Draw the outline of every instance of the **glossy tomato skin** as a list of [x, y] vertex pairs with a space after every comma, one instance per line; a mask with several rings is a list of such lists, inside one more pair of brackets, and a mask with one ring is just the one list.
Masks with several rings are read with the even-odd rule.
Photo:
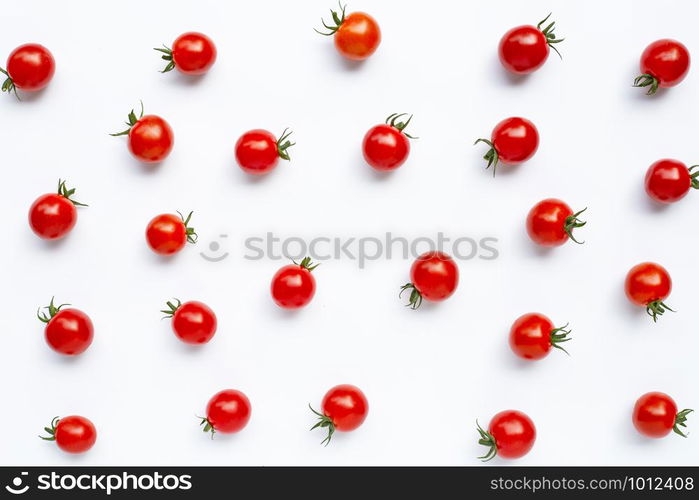
[[155, 163], [163, 161], [170, 153], [174, 145], [174, 132], [168, 123], [162, 118], [156, 115], [145, 115], [137, 121], [130, 130], [128, 136], [128, 148], [132, 155], [140, 161], [146, 163]]
[[263, 175], [269, 173], [277, 166], [279, 158], [277, 139], [273, 134], [266, 130], [260, 129], [256, 129], [247, 132], [240, 137], [237, 142], [235, 148], [236, 159], [241, 169], [247, 173], [254, 175]]
[[243, 429], [249, 421], [251, 416], [251, 406], [247, 396], [240, 391], [231, 389], [227, 389], [219, 392], [212, 397], [208, 403], [206, 412], [208, 422], [216, 432], [225, 433], [236, 433]]
[[501, 458], [512, 459], [519, 458], [527, 454], [533, 446], [536, 439], [536, 430], [533, 422], [525, 413], [515, 410], [505, 410], [495, 415], [491, 420], [489, 426], [489, 433], [494, 437], [497, 449], [497, 453]]
[[648, 195], [654, 200], [661, 203], [674, 203], [686, 196], [692, 186], [692, 180], [690, 172], [686, 165], [678, 160], [668, 159], [662, 159], [652, 164], [647, 171], [645, 179], [645, 189]]
[[565, 202], [553, 198], [549, 198], [537, 203], [530, 211], [527, 217], [526, 226], [528, 234], [532, 241], [542, 246], [551, 247], [559, 246], [567, 242], [569, 238], [568, 234], [565, 230], [566, 220], [573, 215], [573, 211]]
[[271, 286], [271, 294], [276, 304], [281, 307], [287, 309], [297, 309], [306, 306], [312, 299], [315, 293], [316, 287], [316, 281], [311, 271], [306, 268], [296, 264], [290, 264], [279, 269], [272, 279]]
[[361, 12], [348, 14], [335, 33], [334, 38], [335, 46], [339, 53], [345, 57], [352, 60], [364, 60], [373, 54], [377, 49], [381, 41], [381, 32], [378, 24], [374, 18], [368, 14]]
[[647, 306], [650, 302], [662, 301], [668, 297], [672, 288], [672, 282], [669, 274], [665, 268], [658, 264], [650, 262], [645, 262], [635, 266], [628, 272], [625, 283], [625, 291], [628, 298], [632, 303], [641, 306]]
[[83, 353], [92, 344], [94, 333], [94, 329], [93, 324], [88, 315], [81, 311], [76, 309], [62, 309], [55, 314], [46, 325], [45, 330], [45, 339], [49, 346], [58, 353], [71, 356]]
[[642, 74], [648, 74], [655, 78], [658, 82], [660, 87], [672, 87], [680, 83], [686, 76], [689, 70], [690, 64], [690, 56], [686, 47], [681, 43], [675, 40], [667, 39], [662, 39], [654, 42], [647, 46], [642, 54], [640, 62], [640, 69]]
[[535, 313], [523, 314], [513, 324], [510, 331], [510, 346], [512, 350], [516, 355], [525, 359], [534, 360], [542, 359], [548, 355], [552, 347], [551, 338], [551, 334], [555, 327], [549, 318], [542, 314]]
[[367, 398], [364, 394], [358, 387], [347, 384], [343, 384], [331, 388], [324, 396], [321, 406], [323, 414], [330, 419], [336, 430], [345, 432], [354, 430], [360, 426], [365, 420], [367, 416], [369, 407]]
[[214, 311], [205, 304], [197, 301], [190, 301], [181, 304], [174, 313], [172, 320], [172, 327], [175, 334], [182, 341], [189, 344], [204, 344], [211, 340], [215, 333], [217, 328], [217, 319]]
[[457, 287], [459, 279], [459, 270], [454, 260], [448, 255], [442, 252], [436, 251], [431, 251], [423, 254], [412, 264], [410, 276], [412, 284], [424, 299], [431, 301], [441, 301], [446, 299], [452, 295]]
[[550, 50], [547, 40], [542, 31], [531, 25], [524, 25], [512, 29], [505, 34], [500, 41], [499, 46], [499, 57], [502, 64], [508, 71], [517, 74], [528, 74], [540, 68], [548, 58]]
[[87, 418], [80, 416], [68, 416], [60, 419], [55, 428], [55, 439], [56, 443], [60, 449], [66, 452], [75, 454], [85, 452], [92, 448], [96, 441], [97, 437], [97, 432], [93, 423]]
[[154, 252], [161, 255], [171, 255], [180, 251], [185, 245], [187, 241], [186, 227], [181, 217], [173, 214], [162, 214], [153, 218], [149, 223], [146, 230], [146, 235], [147, 243]]
[[375, 169], [381, 171], [393, 170], [401, 166], [407, 160], [410, 150], [410, 145], [408, 137], [395, 127], [387, 124], [381, 124], [370, 129], [365, 135], [363, 142], [363, 155], [368, 164]]
[[36, 235], [44, 239], [48, 239], [52, 240], [61, 238], [68, 234], [75, 225], [77, 220], [77, 211], [75, 205], [67, 197], [54, 193], [51, 193], [40, 196], [32, 205], [29, 211], [29, 225]]
[[174, 42], [172, 48], [172, 55], [175, 66], [180, 72], [190, 75], [200, 75], [208, 72], [217, 59], [217, 50], [215, 45], [211, 39], [204, 34], [196, 32], [188, 32], [179, 36]]
[[538, 131], [533, 123], [525, 118], [517, 117], [511, 117], [503, 120], [497, 124], [493, 130], [491, 137], [491, 141], [500, 161], [505, 164], [514, 165], [522, 163], [531, 158], [537, 151], [539, 144], [539, 136]]
[[641, 396], [635, 404], [632, 417], [633, 423], [638, 432], [648, 437], [655, 438], [660, 438], [666, 436], [672, 431], [678, 411], [677, 406], [672, 398], [666, 394], [659, 392], [650, 392]]
[[38, 91], [46, 87], [54, 76], [55, 70], [55, 61], [50, 51], [45, 47], [39, 44], [29, 43], [16, 48], [9, 56], [7, 62], [6, 69], [16, 88], [29, 92]]

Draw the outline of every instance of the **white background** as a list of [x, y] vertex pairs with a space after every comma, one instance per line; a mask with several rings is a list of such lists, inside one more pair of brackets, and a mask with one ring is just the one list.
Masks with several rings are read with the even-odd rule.
[[[629, 419], [635, 398], [652, 389], [667, 392], [683, 407], [699, 407], [696, 310], [698, 283], [696, 217], [699, 193], [665, 209], [650, 204], [641, 185], [648, 165], [663, 156], [699, 163], [696, 146], [697, 74], [695, 67], [679, 87], [650, 98], [631, 86], [643, 47], [659, 37], [676, 37], [697, 54], [696, 7], [691, 1], [530, 1], [456, 2], [352, 1], [348, 10], [367, 10], [379, 21], [384, 38], [378, 52], [363, 64], [348, 64], [336, 53], [331, 40], [312, 32], [333, 1], [185, 2], [177, 1], [55, 2], [17, 1], [3, 9], [0, 54], [30, 40], [47, 45], [57, 60], [57, 74], [47, 90], [35, 96], [0, 96], [2, 259], [0, 463], [5, 464], [221, 464], [479, 464], [475, 418], [485, 425], [496, 411], [516, 407], [533, 417], [539, 433], [535, 448], [516, 464], [697, 464], [699, 435], [650, 440], [637, 435]], [[271, 231], [283, 236], [433, 236], [439, 230], [453, 236], [497, 236], [500, 259], [460, 261], [461, 283], [452, 300], [411, 312], [396, 298], [398, 286], [407, 281], [411, 260], [378, 260], [362, 270], [351, 260], [327, 261], [315, 271], [319, 289], [311, 305], [298, 313], [281, 312], [268, 295], [269, 280], [282, 261], [242, 259], [244, 238]], [[498, 64], [496, 43], [511, 26], [536, 22], [553, 10], [564, 61], [552, 54], [543, 68], [527, 78], [510, 78]], [[589, 225], [578, 233], [587, 243], [542, 252], [528, 240], [522, 223], [531, 205], [549, 195], [562, 198], [577, 209], [586, 206]], [[488, 137], [496, 121], [515, 114], [531, 118], [541, 133], [541, 146], [533, 160], [492, 177], [482, 161], [484, 146], [471, 147], [476, 137]], [[170, 122], [177, 136], [174, 151], [160, 167], [146, 169], [129, 156], [124, 138], [110, 137], [139, 99]], [[47, 347], [35, 311], [53, 295], [89, 313], [97, 329], [92, 347], [79, 358], [60, 357]], [[417, 135], [409, 161], [391, 176], [377, 176], [362, 160], [360, 146], [364, 132], [393, 112], [415, 113], [410, 132]], [[532, 310], [573, 326], [570, 358], [557, 352], [537, 363], [520, 362], [509, 350], [506, 337], [513, 319]], [[359, 431], [335, 437], [325, 449], [306, 404], [318, 406], [325, 391], [339, 382], [360, 385], [370, 401], [370, 415]], [[76, 199], [90, 204], [67, 239], [47, 245], [29, 230], [26, 211], [37, 196], [53, 190], [59, 176], [78, 188]], [[277, 133], [288, 126], [294, 129], [292, 159], [265, 178], [250, 180], [234, 163], [233, 147], [241, 132], [261, 126]], [[676, 310], [655, 323], [623, 296], [623, 279], [629, 267], [647, 259], [667, 266], [676, 285], [668, 302]], [[216, 42], [220, 57], [210, 73], [199, 79], [157, 72], [164, 64], [152, 49], [188, 30], [204, 31]], [[219, 330], [211, 344], [195, 349], [178, 342], [158, 311], [172, 297], [206, 301], [218, 314]], [[242, 433], [208, 439], [195, 419], [215, 392], [228, 387], [244, 390], [253, 404], [252, 420]], [[152, 215], [190, 209], [201, 242], [171, 259], [160, 259], [147, 248], [143, 232]], [[88, 415], [99, 429], [97, 445], [83, 456], [69, 456], [36, 436], [54, 415]], [[198, 255], [222, 233], [228, 234], [228, 259], [211, 264]], [[689, 427], [699, 430], [699, 418], [691, 414]]]

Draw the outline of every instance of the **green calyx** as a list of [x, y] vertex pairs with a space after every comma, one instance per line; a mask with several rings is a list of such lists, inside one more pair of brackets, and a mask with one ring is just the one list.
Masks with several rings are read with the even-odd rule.
[[587, 207], [569, 216], [565, 219], [564, 226], [564, 230], [571, 240], [578, 244], [582, 244], [585, 242], [577, 241], [573, 235], [573, 230], [581, 227], [585, 226], [587, 222], [579, 219], [580, 214], [587, 210]]
[[178, 214], [182, 220], [185, 227], [186, 235], [188, 242], [194, 244], [197, 242], [198, 236], [193, 227], [189, 227], [189, 223], [193, 214], [193, 211], [191, 211], [186, 218], [178, 211]]
[[496, 170], [499, 160], [499, 156], [496, 149], [491, 141], [483, 138], [478, 138], [474, 143], [475, 146], [480, 142], [487, 144], [490, 148], [483, 157], [487, 162], [486, 170], [487, 169], [493, 166], [493, 176], [495, 176]]
[[278, 153], [279, 157], [285, 160], [289, 161], [290, 157], [287, 151], [287, 149], [297, 144], [288, 140], [289, 136], [294, 132], [292, 131], [288, 131], [288, 128], [286, 128], [276, 143]]
[[689, 168], [689, 169], [691, 180], [691, 184], [693, 189], [699, 189], [699, 170], [695, 172], [693, 171], [698, 168], [699, 168], [699, 165], [694, 165]]
[[400, 117], [407, 116], [407, 113], [392, 113], [384, 122], [402, 133], [407, 137], [411, 139], [418, 139], [418, 137], [413, 136], [403, 131], [409, 124], [413, 117], [413, 115], [409, 116], [406, 121], [399, 121]]
[[0, 89], [3, 92], [13, 92], [18, 100], [22, 100], [18, 96], [16, 87], [13, 81], [8, 72], [4, 69], [0, 67], [0, 73], [3, 73], [6, 77]]
[[201, 420], [199, 426], [203, 426], [202, 431], [206, 433], [211, 433], [211, 437], [212, 441], [216, 432], [216, 431], [212, 423], [207, 419], [209, 418], [201, 417], [197, 416], [197, 418]]
[[163, 48], [154, 48], [153, 50], [157, 51], [162, 53], [161, 59], [168, 61], [168, 62], [164, 69], [159, 72], [164, 73], [169, 72], [175, 68], [175, 63], [174, 63], [172, 50], [163, 44]]
[[57, 426], [60, 419], [57, 415], [52, 420], [49, 427], [44, 427], [44, 431], [48, 434], [48, 436], [44, 436], [38, 435], [42, 440], [49, 441], [55, 441], [56, 439], [55, 435]]
[[64, 307], [71, 304], [63, 304], [56, 306], [54, 304], [54, 297], [52, 297], [49, 305], [42, 308], [47, 310], [47, 312], [41, 312], [42, 307], [37, 310], [37, 315], [38, 319], [44, 323], [49, 323], [54, 316]]
[[658, 79], [651, 75], [646, 73], [638, 76], [634, 80], [633, 87], [638, 87], [643, 88], [648, 87], [646, 94], [648, 95], [652, 95], [656, 93], [659, 87], [659, 83]]
[[168, 318], [172, 318], [181, 305], [181, 301], [179, 299], [175, 298], [174, 297], [174, 301], [176, 301], [176, 306], [174, 302], [170, 301], [166, 302], [167, 309], [166, 309], [159, 311], [165, 314], [165, 315], [162, 319]]
[[57, 193], [62, 196], [69, 200], [73, 205], [80, 206], [88, 206], [88, 205], [77, 201], [72, 199], [71, 196], [75, 193], [76, 189], [68, 189], [66, 185], [66, 181], [59, 179], [58, 184], [58, 188]]
[[675, 422], [673, 427], [673, 431], [677, 434], [681, 436], [686, 438], [687, 436], [679, 427], [686, 428], [686, 422], [688, 414], [694, 411], [693, 409], [685, 409], [679, 412], [678, 412], [675, 418]]
[[666, 311], [675, 312], [661, 300], [658, 300], [650, 302], [646, 305], [646, 311], [649, 316], [651, 316], [654, 322], [657, 322], [657, 318], [666, 312]]
[[485, 462], [492, 460], [497, 454], [497, 446], [496, 441], [493, 435], [481, 428], [481, 427], [476, 419], [477, 429], [480, 436], [478, 443], [489, 448], [486, 454], [477, 458]]
[[306, 258], [302, 259], [300, 263], [299, 263], [294, 260], [292, 260], [293, 263], [298, 266], [311, 272], [321, 264], [319, 263], [314, 265], [310, 257], [304, 257]]
[[341, 2], [338, 2], [340, 8], [340, 12], [337, 12], [331, 9], [330, 11], [333, 21], [336, 24], [333, 26], [329, 25], [321, 18], [322, 23], [327, 32], [323, 32], [318, 30], [314, 28], [314, 32], [315, 31], [320, 34], [325, 36], [329, 36], [334, 35], [343, 23], [345, 21], [346, 13], [345, 14], [346, 5], [342, 6]]
[[408, 283], [400, 287], [399, 299], [407, 290], [411, 290], [408, 303], [405, 307], [409, 307], [414, 310], [418, 309], [421, 305], [423, 301], [422, 295], [416, 288], [413, 283]]
[[572, 338], [567, 336], [572, 332], [568, 327], [568, 322], [563, 326], [552, 330], [550, 336], [550, 340], [551, 346], [562, 351], [568, 355], [569, 355], [568, 351], [559, 344], [572, 340]]
[[118, 133], [108, 134], [115, 137], [118, 136], [128, 135], [134, 125], [143, 117], [144, 113], [144, 106], [142, 101], [140, 101], [141, 108], [139, 117], [135, 115], [133, 108], [128, 115], [128, 121], [125, 122], [128, 127], [127, 129]]
[[547, 45], [558, 54], [562, 60], [562, 56], [555, 46], [555, 44], [562, 42], [564, 38], [557, 39], [554, 33], [555, 25], [555, 21], [553, 21], [544, 28], [542, 30], [542, 25], [544, 25], [552, 14], [550, 12], [544, 19], [537, 24], [537, 29], [539, 29], [543, 34], [545, 36]]
[[311, 427], [311, 431], [317, 428], [327, 429], [328, 433], [326, 437], [321, 441], [321, 445], [327, 446], [331, 440], [333, 435], [335, 431], [335, 426], [331, 418], [323, 414], [318, 412], [309, 404], [310, 409], [318, 418], [316, 424]]

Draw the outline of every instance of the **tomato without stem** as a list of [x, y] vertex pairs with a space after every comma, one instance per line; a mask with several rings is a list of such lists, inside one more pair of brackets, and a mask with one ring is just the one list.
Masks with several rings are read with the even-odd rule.
[[648, 195], [654, 200], [661, 203], [673, 203], [683, 198], [689, 192], [690, 188], [699, 189], [699, 171], [693, 172], [699, 165], [695, 165], [688, 168], [685, 164], [677, 160], [669, 159], [662, 159], [652, 164], [647, 171], [645, 179], [645, 189]]
[[178, 299], [175, 299], [177, 303], [167, 302], [168, 309], [162, 310], [166, 318], [172, 318], [172, 327], [173, 331], [178, 338], [184, 342], [190, 344], [204, 344], [211, 340], [215, 333], [217, 328], [217, 319], [215, 313], [206, 304], [196, 301], [190, 301], [183, 303]]
[[201, 419], [201, 424], [204, 432], [210, 432], [212, 437], [218, 432], [226, 434], [235, 433], [243, 429], [249, 421], [251, 416], [251, 407], [250, 402], [246, 395], [240, 391], [231, 389], [227, 389], [219, 392], [212, 397], [207, 404], [206, 417]]
[[46, 441], [55, 441], [58, 447], [65, 452], [76, 454], [85, 452], [92, 448], [96, 441], [97, 437], [97, 432], [93, 423], [88, 419], [81, 416], [74, 415], [61, 418], [55, 416], [49, 427], [45, 427], [44, 430], [48, 435], [39, 437]]
[[431, 251], [420, 255], [411, 268], [411, 282], [402, 286], [399, 296], [407, 290], [411, 290], [408, 306], [416, 310], [422, 303], [423, 299], [430, 301], [443, 301], [452, 295], [456, 289], [459, 279], [459, 270], [454, 260], [447, 254], [437, 251]]
[[335, 431], [347, 432], [357, 429], [365, 420], [368, 413], [368, 400], [358, 387], [347, 384], [343, 384], [331, 388], [325, 395], [322, 401], [321, 408], [322, 413], [315, 410], [309, 405], [312, 412], [317, 416], [318, 420], [311, 430], [318, 428], [327, 429], [328, 434], [320, 444], [328, 445]]
[[58, 239], [64, 237], [75, 225], [77, 221], [77, 213], [76, 206], [88, 206], [70, 198], [75, 193], [75, 189], [68, 189], [65, 181], [59, 179], [57, 193], [50, 193], [43, 195], [36, 199], [30, 208], [29, 213], [29, 225], [36, 235], [44, 239]]
[[550, 14], [536, 26], [526, 25], [513, 28], [502, 37], [499, 44], [499, 57], [502, 64], [508, 71], [517, 74], [528, 74], [540, 68], [549, 56], [550, 48], [556, 51], [560, 57], [560, 54], [554, 45], [563, 41], [563, 39], [557, 39], [554, 33], [555, 21], [542, 28], [549, 18]]
[[174, 144], [174, 134], [172, 129], [168, 123], [162, 118], [156, 115], [145, 115], [142, 101], [140, 115], [137, 117], [133, 109], [129, 114], [127, 124], [129, 128], [119, 133], [109, 134], [112, 136], [117, 136], [128, 135], [128, 146], [129, 150], [134, 157], [140, 161], [146, 163], [155, 163], [163, 161], [171, 152]]
[[194, 212], [190, 212], [185, 219], [178, 211], [178, 215], [170, 214], [162, 214], [155, 217], [149, 222], [146, 231], [146, 240], [151, 249], [156, 253], [162, 255], [171, 255], [180, 251], [188, 242], [194, 244], [197, 240], [197, 235], [194, 229], [188, 225]]
[[537, 244], [548, 247], [560, 246], [570, 239], [576, 243], [584, 243], [574, 239], [573, 230], [584, 226], [586, 222], [580, 220], [579, 216], [584, 212], [586, 208], [575, 213], [566, 203], [558, 199], [550, 198], [537, 203], [529, 212], [526, 221], [526, 226], [529, 237]]
[[651, 95], [656, 93], [659, 87], [666, 88], [678, 85], [687, 75], [690, 65], [690, 56], [686, 47], [678, 41], [669, 39], [661, 39], [650, 44], [641, 55], [640, 64], [641, 74], [634, 81], [634, 87], [647, 87], [647, 94]]
[[352, 60], [364, 60], [375, 52], [381, 41], [381, 32], [378, 24], [375, 19], [368, 14], [361, 12], [357, 12], [346, 15], [346, 6], [340, 5], [340, 12], [330, 10], [334, 25], [328, 25], [321, 19], [323, 25], [327, 32], [315, 31], [320, 34], [327, 36], [334, 36], [335, 47], [341, 55]]
[[650, 262], [646, 262], [634, 266], [628, 273], [625, 282], [625, 291], [628, 298], [632, 303], [641, 306], [645, 306], [648, 314], [656, 321], [658, 317], [668, 310], [674, 312], [671, 308], [666, 305], [664, 301], [670, 294], [672, 287], [671, 277], [665, 268], [658, 264]]
[[315, 293], [316, 287], [316, 283], [312, 272], [319, 264], [314, 265], [308, 256], [302, 260], [300, 264], [295, 263], [283, 267], [276, 272], [271, 283], [271, 294], [276, 304], [281, 307], [287, 309], [297, 309], [305, 306], [311, 301]]
[[278, 140], [272, 133], [262, 129], [255, 129], [247, 132], [240, 137], [236, 143], [235, 150], [236, 159], [241, 169], [246, 172], [253, 175], [262, 175], [271, 172], [277, 165], [279, 158], [289, 161], [290, 159], [287, 149], [296, 144], [288, 139], [292, 132], [285, 129]]
[[163, 54], [161, 58], [168, 62], [162, 73], [168, 72], [175, 68], [183, 74], [192, 75], [200, 75], [206, 73], [216, 61], [217, 53], [216, 47], [211, 39], [204, 34], [196, 32], [188, 32], [179, 36], [172, 45], [172, 49], [166, 46], [153, 49]]
[[398, 168], [407, 160], [410, 150], [410, 144], [409, 139], [417, 139], [404, 131], [412, 120], [412, 115], [405, 121], [399, 121], [401, 117], [406, 116], [405, 113], [398, 114], [394, 113], [387, 118], [384, 124], [372, 127], [366, 134], [363, 140], [363, 155], [368, 164], [375, 169], [381, 171], [386, 171]]
[[692, 409], [685, 409], [679, 412], [676, 404], [670, 396], [661, 392], [650, 392], [643, 395], [636, 401], [632, 416], [633, 423], [639, 433], [652, 438], [660, 438], [666, 436], [672, 431], [683, 437], [687, 437], [681, 428], [685, 428], [688, 414], [692, 412]]
[[0, 67], [0, 71], [7, 77], [0, 88], [4, 92], [14, 92], [17, 96], [17, 89], [29, 92], [39, 91], [47, 86], [55, 74], [55, 61], [50, 51], [45, 47], [39, 44], [30, 43], [21, 46], [12, 51], [7, 60], [6, 70]]
[[493, 176], [499, 163], [510, 165], [516, 165], [528, 160], [536, 153], [539, 143], [539, 134], [533, 123], [525, 118], [517, 117], [511, 117], [503, 120], [496, 125], [492, 132], [490, 140], [481, 138], [476, 140], [474, 144], [482, 142], [491, 147], [483, 158], [488, 162], [486, 168], [493, 166]]
[[45, 340], [50, 347], [57, 352], [66, 355], [77, 355], [82, 353], [91, 345], [94, 334], [94, 327], [88, 315], [78, 309], [63, 309], [67, 304], [55, 306], [53, 297], [49, 305], [44, 308], [47, 312], [37, 312], [38, 319], [46, 324], [45, 331]]
[[533, 422], [525, 413], [515, 410], [506, 410], [496, 414], [491, 420], [487, 432], [477, 424], [477, 429], [480, 435], [479, 444], [489, 447], [488, 452], [479, 459], [487, 462], [496, 456], [509, 459], [519, 458], [527, 454], [533, 446], [536, 438], [536, 430]]
[[511, 349], [516, 355], [525, 359], [536, 360], [546, 357], [552, 348], [556, 348], [568, 354], [567, 350], [559, 345], [572, 339], [568, 336], [571, 332], [566, 325], [556, 328], [548, 317], [542, 314], [534, 313], [529, 313], [523, 315], [516, 320], [511, 327], [509, 340]]

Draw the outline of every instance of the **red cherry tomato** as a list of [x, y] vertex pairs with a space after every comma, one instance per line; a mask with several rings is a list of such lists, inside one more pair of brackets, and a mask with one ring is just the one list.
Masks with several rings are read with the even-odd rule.
[[188, 32], [179, 36], [174, 42], [171, 49], [166, 46], [154, 49], [159, 52], [163, 53], [162, 59], [168, 61], [168, 63], [162, 72], [169, 72], [176, 67], [181, 73], [191, 75], [200, 75], [206, 73], [216, 61], [217, 51], [213, 41], [207, 36], [201, 33], [195, 32]]
[[484, 456], [478, 458], [484, 461], [489, 461], [497, 455], [509, 459], [519, 458], [527, 454], [533, 446], [536, 438], [536, 430], [533, 422], [525, 413], [515, 410], [506, 410], [496, 414], [491, 420], [487, 432], [478, 425], [478, 431], [480, 435], [479, 443], [490, 448]]
[[686, 47], [680, 42], [669, 39], [662, 39], [649, 44], [641, 55], [640, 64], [641, 74], [634, 81], [634, 87], [648, 87], [647, 94], [651, 95], [657, 92], [658, 87], [666, 88], [678, 85], [688, 73], [690, 65], [690, 56]]
[[92, 448], [96, 441], [97, 437], [97, 432], [93, 423], [88, 419], [81, 416], [74, 415], [61, 418], [55, 416], [49, 427], [44, 428], [48, 435], [39, 437], [44, 440], [49, 441], [55, 441], [58, 447], [65, 452], [75, 454], [85, 452]]
[[669, 274], [665, 268], [658, 264], [650, 262], [645, 262], [635, 266], [628, 272], [625, 283], [625, 291], [628, 298], [631, 302], [637, 305], [646, 307], [647, 313], [652, 317], [654, 322], [657, 321], [657, 317], [661, 315], [667, 310], [672, 311], [664, 302], [671, 292], [672, 286], [672, 282]]
[[49, 84], [55, 72], [55, 61], [50, 51], [42, 45], [30, 43], [16, 48], [9, 56], [7, 62], [7, 69], [0, 68], [1, 72], [7, 77], [0, 89], [4, 92], [10, 92], [19, 89], [30, 92], [41, 90]]
[[526, 226], [529, 237], [537, 244], [548, 247], [560, 246], [570, 239], [577, 243], [582, 243], [573, 236], [574, 229], [584, 226], [586, 223], [578, 218], [586, 209], [573, 213], [572, 209], [561, 200], [550, 198], [537, 203], [530, 211], [527, 217]]
[[654, 162], [648, 169], [645, 179], [645, 188], [648, 195], [653, 199], [661, 203], [673, 203], [680, 200], [689, 192], [690, 188], [699, 189], [699, 171], [693, 172], [699, 165], [695, 165], [689, 168], [683, 163], [677, 160], [669, 159], [665, 159]]
[[567, 329], [568, 323], [562, 327], [556, 328], [548, 317], [544, 315], [536, 313], [529, 313], [523, 315], [516, 320], [513, 324], [510, 331], [510, 346], [515, 354], [525, 359], [536, 360], [546, 357], [549, 353], [552, 347], [561, 350], [567, 354], [567, 351], [559, 344], [572, 340], [568, 336], [572, 331]]
[[129, 114], [127, 124], [129, 128], [121, 132], [109, 135], [116, 136], [128, 135], [128, 148], [132, 155], [140, 161], [146, 163], [156, 163], [164, 160], [170, 153], [174, 144], [174, 134], [172, 129], [168, 123], [162, 118], [156, 115], [143, 115], [144, 110], [142, 102], [140, 115], [138, 118], [132, 109]]
[[251, 412], [250, 400], [241, 391], [230, 389], [217, 392], [208, 402], [206, 412], [206, 418], [202, 418], [201, 424], [204, 432], [210, 432], [212, 436], [217, 432], [226, 434], [238, 432], [244, 428], [250, 420]]
[[43, 195], [36, 199], [30, 208], [29, 213], [29, 225], [36, 235], [44, 239], [56, 239], [64, 237], [75, 225], [77, 221], [77, 213], [76, 206], [88, 206], [70, 198], [75, 193], [75, 189], [66, 188], [66, 181], [58, 180], [58, 193], [51, 193]]
[[299, 265], [295, 263], [283, 267], [277, 271], [272, 280], [271, 285], [271, 293], [274, 300], [278, 306], [287, 309], [295, 309], [300, 308], [308, 304], [315, 294], [316, 284], [312, 272], [319, 264], [313, 265], [310, 258], [306, 256]]
[[155, 217], [150, 221], [146, 229], [146, 237], [149, 247], [156, 253], [162, 255], [170, 255], [178, 252], [184, 247], [187, 242], [194, 244], [197, 240], [197, 235], [194, 229], [188, 225], [193, 213], [191, 211], [185, 219], [178, 211], [178, 215], [168, 214], [162, 214]]
[[639, 433], [652, 438], [660, 438], [666, 436], [672, 431], [683, 437], [687, 437], [679, 427], [686, 427], [686, 421], [688, 414], [692, 412], [692, 409], [685, 409], [679, 412], [676, 404], [670, 396], [661, 392], [650, 392], [643, 395], [636, 401], [632, 417], [633, 423]]
[[516, 74], [528, 74], [540, 68], [545, 62], [549, 55], [549, 47], [559, 54], [554, 44], [560, 43], [564, 39], [557, 39], [554, 33], [555, 22], [552, 22], [542, 29], [551, 14], [550, 14], [536, 26], [527, 25], [516, 27], [507, 32], [502, 38], [499, 45], [499, 57], [502, 64], [507, 70]]
[[357, 12], [346, 15], [345, 11], [346, 6], [340, 5], [341, 9], [340, 13], [331, 10], [334, 26], [329, 25], [322, 21], [323, 25], [327, 32], [315, 31], [326, 36], [334, 36], [335, 47], [341, 55], [352, 60], [364, 60], [375, 52], [381, 41], [381, 34], [379, 26], [375, 19], [368, 14], [361, 12]]
[[446, 299], [454, 293], [458, 284], [459, 272], [457, 265], [449, 255], [438, 251], [432, 251], [421, 254], [411, 267], [411, 282], [401, 287], [400, 296], [407, 290], [411, 290], [408, 306], [416, 310], [422, 303], [423, 299], [430, 301], [441, 301]]
[[172, 318], [172, 328], [176, 336], [185, 343], [192, 344], [204, 344], [211, 340], [215, 333], [217, 328], [217, 319], [215, 313], [206, 304], [196, 301], [191, 301], [182, 303], [176, 298], [177, 303], [176, 305], [171, 302], [167, 302], [168, 309], [162, 311], [168, 318]]
[[406, 114], [392, 114], [386, 120], [385, 124], [378, 125], [370, 129], [366, 134], [363, 141], [363, 151], [364, 157], [368, 164], [375, 169], [381, 171], [386, 171], [395, 169], [401, 166], [406, 160], [410, 151], [410, 144], [409, 139], [416, 138], [404, 132], [404, 130], [412, 120], [412, 115], [404, 122], [397, 121]]
[[237, 161], [242, 170], [253, 175], [261, 175], [269, 173], [276, 167], [279, 158], [289, 161], [290, 159], [287, 149], [295, 144], [288, 140], [292, 132], [285, 129], [278, 140], [270, 132], [260, 129], [256, 129], [247, 132], [240, 137], [237, 142], [235, 148], [235, 152]]
[[48, 313], [37, 313], [38, 318], [45, 324], [45, 339], [49, 346], [57, 352], [66, 355], [77, 355], [82, 353], [91, 345], [94, 334], [93, 325], [88, 315], [78, 309], [63, 309], [67, 304], [55, 306], [53, 297], [49, 305], [45, 307]]
[[321, 408], [322, 413], [315, 410], [309, 405], [312, 412], [318, 417], [318, 422], [310, 429], [322, 428], [328, 430], [328, 434], [321, 443], [327, 445], [330, 441], [335, 431], [347, 432], [357, 429], [365, 420], [368, 413], [368, 400], [360, 389], [355, 386], [347, 384], [343, 384], [331, 388], [325, 395], [322, 401]]
[[498, 163], [513, 165], [519, 164], [529, 159], [536, 153], [539, 143], [538, 131], [532, 122], [524, 118], [512, 117], [503, 120], [496, 125], [492, 132], [490, 140], [479, 138], [474, 144], [485, 142], [490, 148], [483, 158], [488, 162], [486, 169], [492, 165], [495, 173]]

